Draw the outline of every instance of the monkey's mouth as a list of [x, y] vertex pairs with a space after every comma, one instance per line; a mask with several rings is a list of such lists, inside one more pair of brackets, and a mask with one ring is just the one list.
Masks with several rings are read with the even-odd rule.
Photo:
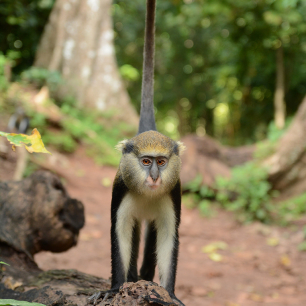
[[160, 185], [161, 184], [149, 184], [151, 185], [147, 184], [148, 187], [153, 190], [157, 189]]

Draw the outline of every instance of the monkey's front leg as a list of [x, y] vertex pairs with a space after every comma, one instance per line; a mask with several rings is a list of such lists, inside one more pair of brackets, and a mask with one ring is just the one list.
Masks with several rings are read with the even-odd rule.
[[117, 222], [117, 218], [114, 220], [112, 220], [111, 233], [111, 247], [112, 279], [112, 289], [105, 291], [100, 291], [94, 294], [88, 299], [90, 303], [96, 305], [98, 300], [103, 297], [102, 302], [113, 296], [119, 292], [119, 288], [126, 280], [126, 272], [124, 269], [119, 244], [119, 236], [121, 237], [123, 236], [118, 235], [116, 229]]
[[160, 279], [160, 283], [168, 292], [172, 299], [176, 304], [182, 306], [186, 306], [174, 295], [176, 272], [177, 268], [178, 252], [179, 245], [178, 234], [178, 225], [177, 218], [171, 204], [163, 213], [161, 217], [156, 220], [157, 238], [157, 262], [159, 270]]
[[[110, 290], [98, 292], [90, 297], [89, 301], [96, 305], [98, 299], [102, 296], [104, 296], [103, 301], [119, 292], [119, 289], [122, 284], [127, 281], [128, 272], [130, 272], [132, 276], [134, 267], [131, 268], [131, 262], [132, 248], [134, 247], [138, 250], [139, 236], [138, 223], [129, 215], [129, 208], [123, 200], [119, 204], [115, 201], [117, 197], [113, 197], [112, 207], [111, 232], [111, 264], [112, 284]], [[134, 240], [132, 237], [136, 236]]]

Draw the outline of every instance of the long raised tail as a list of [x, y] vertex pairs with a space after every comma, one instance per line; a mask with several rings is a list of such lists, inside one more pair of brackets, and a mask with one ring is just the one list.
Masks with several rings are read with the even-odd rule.
[[156, 130], [155, 118], [154, 113], [154, 68], [155, 30], [155, 14], [156, 0], [147, 0], [146, 24], [145, 31], [145, 39], [143, 57], [143, 69], [142, 84], [141, 105], [140, 118], [138, 134], [147, 131], [152, 130]]

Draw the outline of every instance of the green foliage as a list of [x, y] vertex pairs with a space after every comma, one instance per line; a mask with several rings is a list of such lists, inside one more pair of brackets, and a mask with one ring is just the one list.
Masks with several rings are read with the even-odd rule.
[[257, 143], [256, 144], [256, 149], [254, 153], [254, 157], [258, 160], [262, 160], [272, 155], [275, 151], [276, 147], [276, 143], [265, 140]]
[[139, 71], [130, 65], [126, 64], [119, 68], [120, 73], [123, 78], [129, 81], [135, 81], [139, 79]]
[[242, 221], [248, 222], [256, 220], [266, 223], [271, 222], [273, 215], [273, 209], [272, 198], [278, 194], [274, 191], [271, 191], [271, 186], [267, 179], [268, 179], [268, 174], [266, 170], [255, 163], [247, 163], [245, 165], [233, 168], [230, 179], [221, 178], [217, 178], [216, 183], [216, 187], [218, 191], [216, 198], [224, 207], [232, 211], [236, 211]]
[[[156, 116], [159, 130], [175, 139], [189, 132], [195, 132], [199, 135], [209, 134], [216, 137], [224, 143], [235, 145], [245, 143], [251, 143], [266, 138], [274, 114], [273, 99], [275, 90], [276, 50], [283, 46], [286, 87], [287, 114], [293, 115], [306, 91], [305, 81], [306, 77], [306, 2], [301, 0], [254, 1], [236, 0], [161, 1], [157, 3], [155, 81], [155, 94]], [[0, 3], [0, 48], [13, 69], [13, 78], [32, 66], [42, 31], [55, 0], [5, 0]], [[129, 1], [115, 0], [112, 7], [115, 35], [115, 46], [119, 69], [136, 108], [140, 109], [140, 97], [145, 10], [145, 6], [142, 0]], [[36, 67], [22, 74], [23, 79], [30, 80], [39, 86], [47, 84], [51, 90], [61, 82], [58, 74], [46, 72]], [[0, 87], [6, 86], [0, 73]], [[274, 149], [265, 147], [266, 152]], [[0, 57], [0, 71], [2, 62]]]
[[201, 214], [202, 215], [208, 217], [212, 217], [214, 214], [214, 212], [212, 208], [211, 202], [207, 200], [201, 200], [198, 205], [199, 205], [199, 210]]
[[183, 190], [188, 190], [188, 193], [183, 194], [182, 201], [184, 205], [188, 208], [192, 209], [193, 208], [198, 207], [201, 214], [202, 215], [206, 217], [210, 217], [214, 215], [214, 210], [211, 202], [206, 198], [212, 199], [215, 197], [214, 192], [204, 185], [202, 185], [202, 178], [199, 174], [195, 179], [188, 183], [183, 186]]
[[44, 143], [48, 146], [53, 146], [57, 151], [70, 153], [74, 152], [80, 142], [86, 146], [88, 154], [93, 157], [98, 164], [105, 164], [117, 166], [119, 163], [120, 155], [115, 149], [115, 145], [124, 138], [129, 138], [135, 134], [134, 128], [122, 122], [117, 122], [113, 120], [114, 114], [110, 112], [104, 113], [88, 109], [80, 108], [76, 107], [76, 102], [72, 97], [68, 97], [60, 101], [60, 110], [63, 117], [60, 123], [61, 129], [51, 127], [45, 115], [41, 114], [29, 109], [27, 112], [31, 119], [29, 124], [38, 128], [43, 135]]
[[10, 299], [0, 299], [0, 306], [45, 306], [44, 304], [31, 302], [21, 301]]
[[282, 219], [283, 223], [287, 223], [305, 214], [306, 212], [306, 204], [305, 206], [306, 200], [306, 193], [303, 193], [297, 196], [281, 202], [277, 204], [278, 207], [279, 215], [283, 217]]
[[186, 193], [188, 194], [183, 194], [182, 198], [182, 202], [188, 209], [192, 209], [198, 206], [199, 200], [199, 198], [197, 194], [193, 193]]
[[27, 177], [29, 176], [36, 171], [40, 169], [40, 168], [37, 164], [28, 162], [24, 171], [23, 176], [23, 177]]
[[[224, 142], [232, 144], [248, 143], [264, 139], [267, 135], [269, 122], [273, 121], [273, 97], [275, 89], [276, 49], [283, 46], [285, 56], [286, 87], [287, 111], [289, 115], [293, 114], [306, 91], [305, 82], [306, 57], [304, 55], [306, 43], [306, 5], [304, 1], [262, 1], [228, 0], [200, 1], [162, 1], [157, 4], [155, 91], [155, 98], [157, 122], [166, 121], [165, 117], [179, 118], [178, 128], [180, 135], [191, 132], [206, 133], [216, 136]], [[142, 69], [143, 23], [146, 8], [141, 0], [132, 1], [116, 0], [113, 5], [116, 53], [120, 67], [127, 63], [141, 73]], [[140, 78], [128, 82], [128, 89], [135, 106], [140, 107]], [[163, 124], [162, 131], [168, 134], [169, 125]]]
[[262, 160], [267, 157], [272, 155], [275, 151], [277, 144], [278, 140], [282, 137], [287, 130], [290, 125], [292, 121], [292, 118], [287, 118], [283, 129], [278, 129], [273, 121], [268, 125], [267, 139], [260, 142], [256, 143], [256, 150], [254, 154], [254, 157], [258, 160]]
[[272, 199], [278, 194], [274, 191], [271, 191], [271, 186], [267, 180], [268, 176], [267, 172], [264, 168], [260, 167], [254, 163], [247, 163], [246, 165], [232, 168], [231, 178], [217, 178], [214, 188], [213, 190], [202, 184], [202, 180], [201, 176], [197, 176], [193, 181], [184, 186], [184, 189], [196, 194], [198, 197], [199, 209], [204, 213], [209, 210], [210, 204], [209, 199], [215, 199], [225, 208], [236, 213], [240, 221], [248, 222], [257, 220], [266, 223], [273, 221], [274, 209]]
[[17, 74], [31, 66], [33, 62], [37, 48], [44, 26], [48, 19], [48, 16], [54, 4], [55, 0], [4, 0], [0, 2], [0, 26], [1, 30], [0, 35], [0, 50], [8, 57], [14, 57], [14, 62], [12, 63], [13, 71]]
[[306, 241], [303, 242], [298, 245], [298, 250], [300, 251], [304, 251], [305, 253], [306, 249]]
[[9, 84], [7, 79], [5, 75], [5, 69], [9, 62], [7, 58], [0, 52], [0, 92], [3, 91], [4, 91], [8, 88], [8, 84]]
[[45, 85], [47, 85], [51, 92], [56, 90], [57, 89], [59, 85], [63, 83], [63, 80], [60, 73], [57, 71], [50, 71], [47, 69], [35, 67], [32, 67], [27, 70], [23, 71], [21, 74], [21, 80], [25, 81], [25, 82], [33, 84], [37, 87], [39, 88]]
[[60, 131], [56, 132], [51, 130], [46, 130], [44, 134], [44, 141], [50, 145], [54, 147], [59, 151], [64, 152], [71, 153], [75, 151], [77, 147], [77, 143], [76, 141], [69, 132], [65, 131]]
[[270, 122], [269, 126], [268, 127], [267, 139], [272, 143], [276, 143], [283, 135], [286, 131], [290, 125], [292, 121], [292, 119], [291, 117], [286, 119], [285, 125], [283, 129], [278, 129], [276, 126], [274, 121]]
[[[188, 191], [183, 197], [183, 202], [188, 208], [192, 208], [198, 206], [200, 210], [205, 214], [211, 210], [211, 201], [215, 200], [219, 203], [226, 209], [235, 212], [239, 220], [243, 222], [259, 221], [265, 223], [270, 223], [272, 222], [284, 225], [306, 214], [306, 193], [297, 196], [281, 202], [275, 202], [274, 200], [278, 195], [278, 191], [271, 189], [271, 185], [268, 181], [268, 171], [254, 162], [250, 162], [238, 167], [234, 167], [231, 172], [231, 178], [217, 178], [213, 190], [202, 184], [202, 179], [199, 174], [194, 180], [183, 186], [183, 190]], [[304, 243], [301, 247], [304, 248]]]

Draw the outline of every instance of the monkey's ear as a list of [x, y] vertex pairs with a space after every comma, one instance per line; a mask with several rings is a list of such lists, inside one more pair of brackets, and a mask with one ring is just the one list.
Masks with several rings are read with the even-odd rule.
[[119, 142], [117, 146], [116, 145], [116, 149], [122, 152], [122, 154], [126, 154], [130, 153], [134, 151], [134, 145], [132, 141], [126, 140], [122, 140], [124, 141]]
[[182, 142], [178, 141], [176, 142], [178, 146], [179, 157], [180, 156], [181, 156], [186, 149], [186, 147]]
[[121, 141], [114, 147], [118, 150], [118, 151], [123, 152], [126, 147], [126, 146], [128, 142], [128, 140], [126, 139]]

